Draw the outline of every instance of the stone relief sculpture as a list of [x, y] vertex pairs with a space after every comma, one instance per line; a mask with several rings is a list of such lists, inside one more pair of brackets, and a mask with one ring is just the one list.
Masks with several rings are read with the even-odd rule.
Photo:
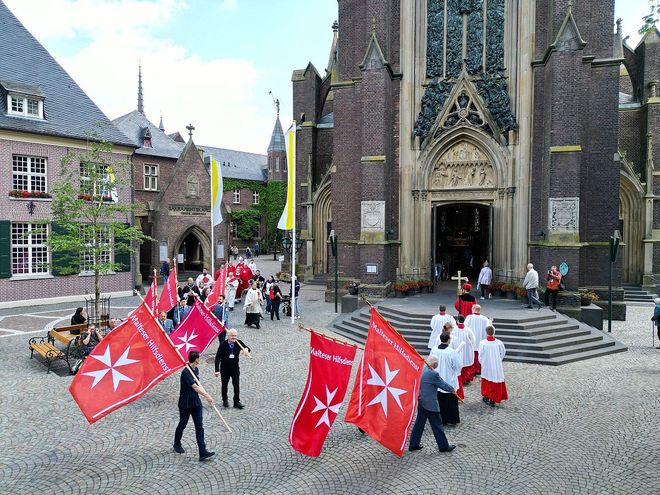
[[549, 198], [550, 207], [549, 210], [550, 217], [549, 222], [549, 229], [552, 231], [577, 231], [579, 228], [579, 198]]
[[466, 188], [491, 188], [496, 186], [495, 172], [487, 156], [475, 146], [464, 141], [453, 146], [443, 154], [432, 170], [430, 176], [429, 189]]
[[187, 178], [187, 191], [186, 195], [189, 197], [199, 197], [199, 182], [197, 176], [192, 175]]

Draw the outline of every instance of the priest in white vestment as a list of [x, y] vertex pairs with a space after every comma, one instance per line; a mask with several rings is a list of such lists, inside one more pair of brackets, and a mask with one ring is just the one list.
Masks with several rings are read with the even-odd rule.
[[246, 313], [245, 325], [250, 326], [254, 324], [258, 330], [260, 327], [261, 303], [262, 297], [261, 291], [257, 287], [257, 282], [253, 280], [250, 289], [248, 289], [244, 304], [244, 308]]
[[481, 363], [481, 388], [482, 400], [492, 407], [504, 400], [508, 400], [508, 395], [505, 380], [502, 362], [506, 352], [504, 344], [498, 339], [494, 337], [495, 331], [494, 326], [490, 325], [486, 327], [487, 337], [479, 344], [479, 359]]
[[439, 343], [438, 339], [440, 335], [444, 330], [444, 326], [447, 322], [451, 323], [454, 328], [456, 327], [456, 322], [453, 316], [446, 313], [446, 305], [439, 305], [439, 313], [432, 317], [430, 325], [432, 330], [427, 347], [431, 349], [437, 346]]
[[[455, 349], [451, 348], [449, 344], [451, 337], [449, 333], [443, 332], [439, 338], [440, 344], [430, 351], [430, 356], [435, 356], [438, 360], [438, 366], [436, 370], [442, 379], [451, 386], [454, 390], [459, 391], [459, 382], [458, 378], [460, 374], [462, 366], [462, 359], [460, 354]], [[460, 423], [460, 418], [458, 401], [457, 396], [438, 388], [438, 402], [440, 406], [440, 413], [443, 425], [454, 425]]]

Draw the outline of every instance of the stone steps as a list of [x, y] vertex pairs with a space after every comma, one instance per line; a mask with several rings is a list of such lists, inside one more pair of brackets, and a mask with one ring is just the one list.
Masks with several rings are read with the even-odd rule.
[[622, 286], [624, 290], [624, 301], [629, 302], [653, 302], [657, 295], [649, 292], [638, 285], [627, 284], [623, 284]]
[[[507, 348], [506, 361], [518, 362], [534, 364], [559, 365], [625, 351], [626, 347], [605, 333], [575, 320], [555, 313], [549, 314], [522, 310], [518, 311], [512, 310], [504, 316], [494, 318], [493, 322], [497, 330], [497, 335], [505, 344]], [[424, 311], [417, 313], [400, 310], [381, 305], [378, 310], [406, 339], [420, 354], [426, 356], [428, 352], [427, 344], [430, 334], [430, 320], [432, 315]], [[366, 340], [370, 318], [369, 309], [362, 309], [351, 314], [339, 316], [333, 324], [334, 331], [356, 342], [363, 344]]]

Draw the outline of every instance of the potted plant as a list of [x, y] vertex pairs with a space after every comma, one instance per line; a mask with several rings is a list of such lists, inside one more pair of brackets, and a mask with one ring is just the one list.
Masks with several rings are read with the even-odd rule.
[[351, 282], [347, 284], [346, 283], [345, 288], [348, 290], [348, 294], [353, 295], [357, 295], [359, 291], [359, 283], [357, 282]]
[[499, 281], [493, 281], [490, 286], [492, 292], [495, 297], [503, 297], [502, 290], [503, 282]]
[[413, 295], [419, 292], [419, 286], [418, 282], [413, 280], [414, 281], [408, 281], [407, 284], [409, 293], [413, 294]]
[[507, 283], [504, 283], [501, 289], [504, 295], [507, 299], [517, 299], [517, 296], [515, 292], [515, 286], [512, 285]]
[[407, 283], [403, 282], [397, 282], [392, 285], [393, 290], [395, 291], [396, 297], [402, 298], [406, 296], [407, 295], [408, 287]]
[[587, 290], [580, 290], [580, 302], [581, 306], [588, 306], [594, 302], [592, 301], [596, 301], [600, 299], [597, 293], [593, 291]]
[[516, 296], [517, 294], [518, 299], [525, 299], [527, 296], [527, 291], [525, 288], [521, 287], [516, 287], [515, 290]]
[[418, 281], [418, 286], [419, 284], [422, 293], [429, 293], [433, 284], [430, 280], [423, 279]]

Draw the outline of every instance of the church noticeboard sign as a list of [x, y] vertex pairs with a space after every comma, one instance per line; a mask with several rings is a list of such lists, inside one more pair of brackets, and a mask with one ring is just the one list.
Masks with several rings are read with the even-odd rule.
[[197, 216], [210, 217], [210, 206], [177, 205], [169, 205], [168, 212], [169, 216]]

